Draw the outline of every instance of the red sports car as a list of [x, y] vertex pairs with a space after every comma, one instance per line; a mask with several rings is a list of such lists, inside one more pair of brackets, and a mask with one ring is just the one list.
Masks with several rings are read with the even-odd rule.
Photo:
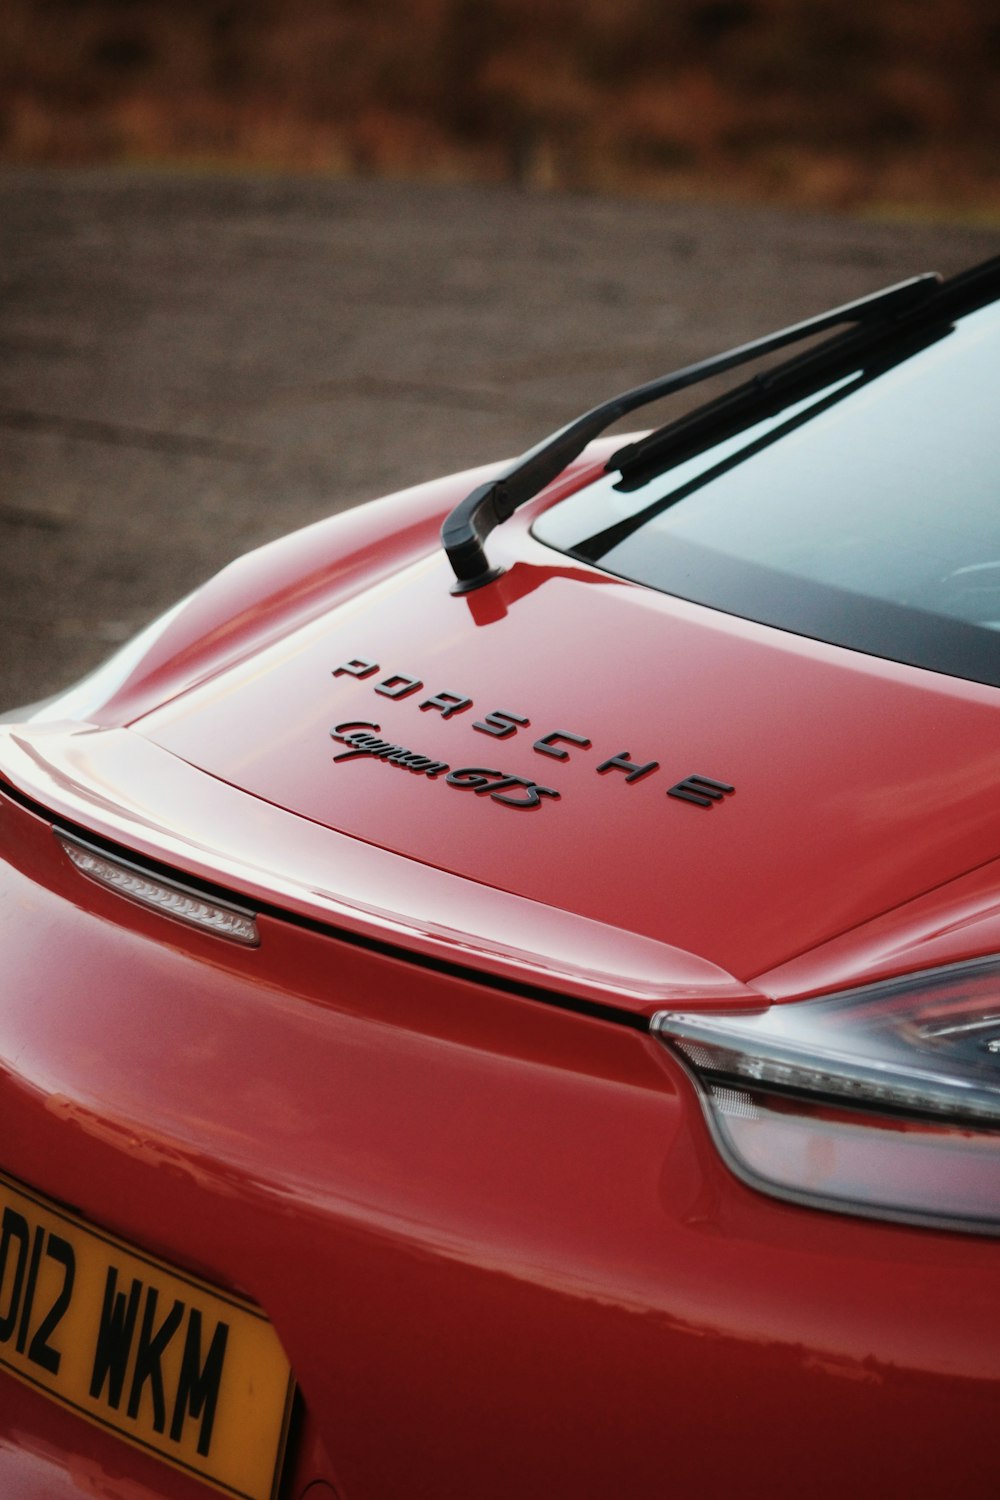
[[[617, 397], [509, 464], [424, 485], [314, 526], [235, 562], [78, 687], [0, 727], [0, 1495], [17, 1500], [194, 1500], [214, 1491], [251, 1500], [550, 1497], [997, 1495], [1000, 1355], [1000, 259], [946, 283], [925, 275]], [[601, 437], [608, 424], [653, 400], [746, 365], [705, 403], [639, 438]]]

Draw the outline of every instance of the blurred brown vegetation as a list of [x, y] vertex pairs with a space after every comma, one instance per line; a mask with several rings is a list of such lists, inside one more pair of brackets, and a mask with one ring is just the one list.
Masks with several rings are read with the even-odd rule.
[[529, 187], [746, 196], [837, 206], [910, 204], [956, 211], [1000, 212], [1000, 10], [992, 0], [630, 0], [101, 0], [0, 0], [0, 158], [24, 164], [171, 160], [319, 171], [514, 179]]

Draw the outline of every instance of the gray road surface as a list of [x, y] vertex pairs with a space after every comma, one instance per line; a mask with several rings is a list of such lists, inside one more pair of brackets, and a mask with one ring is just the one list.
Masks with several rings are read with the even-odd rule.
[[963, 228], [897, 225], [733, 207], [530, 196], [504, 189], [138, 173], [5, 171], [0, 183], [0, 708], [42, 697], [91, 667], [147, 620], [233, 555], [327, 513], [427, 477], [519, 451], [582, 409], [630, 384], [922, 269], [953, 272], [996, 251], [996, 235]]

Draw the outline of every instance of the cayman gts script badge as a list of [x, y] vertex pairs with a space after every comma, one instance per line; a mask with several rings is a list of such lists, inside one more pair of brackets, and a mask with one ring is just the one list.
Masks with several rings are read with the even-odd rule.
[[335, 764], [361, 757], [374, 758], [415, 773], [434, 778], [446, 772], [446, 784], [460, 790], [470, 790], [479, 795], [487, 795], [502, 805], [519, 809], [530, 809], [540, 805], [543, 798], [559, 799], [560, 794], [554, 789], [539, 785], [530, 779], [506, 774], [502, 771], [479, 767], [465, 767], [452, 771], [449, 765], [380, 738], [378, 723], [346, 723], [331, 729], [331, 738], [350, 747], [334, 758]]

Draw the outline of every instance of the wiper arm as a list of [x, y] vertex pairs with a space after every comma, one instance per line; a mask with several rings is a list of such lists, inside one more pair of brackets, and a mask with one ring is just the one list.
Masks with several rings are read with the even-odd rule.
[[647, 404], [739, 366], [843, 324], [871, 324], [898, 318], [923, 302], [941, 285], [938, 275], [928, 272], [633, 388], [588, 411], [525, 452], [491, 481], [477, 487], [455, 507], [442, 525], [442, 541], [456, 576], [455, 593], [467, 593], [494, 580], [503, 570], [491, 567], [483, 545], [493, 530], [558, 476], [585, 447], [618, 419]]

